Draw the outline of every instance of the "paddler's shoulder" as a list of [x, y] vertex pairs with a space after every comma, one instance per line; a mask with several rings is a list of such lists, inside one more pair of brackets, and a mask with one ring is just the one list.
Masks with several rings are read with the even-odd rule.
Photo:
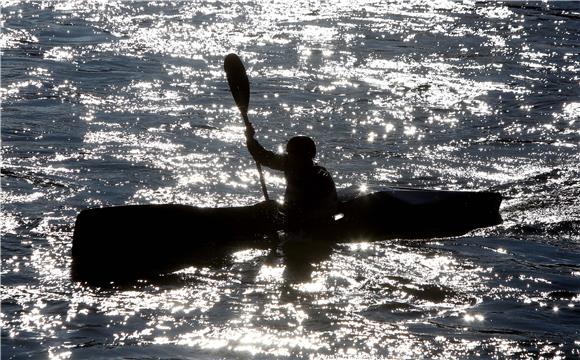
[[317, 164], [316, 163], [313, 167], [313, 171], [317, 176], [324, 177], [332, 178], [330, 172], [325, 168], [324, 167]]

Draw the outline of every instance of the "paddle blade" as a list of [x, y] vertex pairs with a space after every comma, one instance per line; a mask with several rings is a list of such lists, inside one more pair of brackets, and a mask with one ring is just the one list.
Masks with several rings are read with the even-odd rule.
[[243, 114], [247, 113], [249, 105], [250, 90], [249, 83], [245, 68], [241, 60], [237, 55], [232, 53], [232, 54], [227, 55], [224, 61], [224, 67], [231, 92], [238, 107]]

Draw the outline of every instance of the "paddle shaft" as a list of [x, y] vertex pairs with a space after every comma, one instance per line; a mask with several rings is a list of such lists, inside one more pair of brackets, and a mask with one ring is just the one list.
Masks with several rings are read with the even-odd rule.
[[[262, 191], [263, 194], [266, 201], [269, 201], [269, 196], [268, 194], [265, 180], [260, 163], [256, 161], [255, 163], [259, 174], [259, 179]], [[240, 109], [242, 117], [243, 119], [247, 130], [251, 125], [248, 118], [247, 112], [242, 109]]]

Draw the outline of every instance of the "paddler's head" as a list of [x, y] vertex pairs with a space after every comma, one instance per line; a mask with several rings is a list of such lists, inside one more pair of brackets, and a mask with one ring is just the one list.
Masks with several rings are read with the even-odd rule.
[[314, 141], [310, 137], [304, 136], [295, 136], [289, 140], [286, 146], [286, 152], [288, 156], [289, 161], [294, 164], [312, 164], [314, 158], [316, 154], [316, 147]]

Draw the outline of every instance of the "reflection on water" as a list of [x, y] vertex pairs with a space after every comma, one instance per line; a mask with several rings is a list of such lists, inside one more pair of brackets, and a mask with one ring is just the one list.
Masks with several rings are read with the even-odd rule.
[[[60, 2], [3, 1], [1, 15], [2, 95], [2, 353], [5, 358], [177, 357], [419, 358], [579, 357], [580, 259], [580, 197], [578, 149], [580, 132], [578, 11], [572, 2], [518, 3], [434, 1], [236, 2]], [[91, 287], [70, 281], [70, 246], [75, 215], [85, 207], [140, 203], [180, 203], [207, 206], [247, 205], [261, 198], [254, 165], [244, 146], [243, 128], [227, 87], [222, 67], [223, 55], [237, 51], [248, 66], [252, 89], [250, 116], [264, 145], [277, 149], [293, 134], [308, 133], [318, 141], [321, 163], [331, 171], [339, 187], [364, 193], [385, 185], [456, 189], [492, 189], [502, 192], [504, 225], [460, 237], [423, 242], [391, 241], [342, 245], [295, 262], [266, 250], [243, 250], [211, 267], [188, 268], [178, 273], [128, 284]], [[281, 174], [265, 171], [274, 199], [282, 196], [285, 184]]]

